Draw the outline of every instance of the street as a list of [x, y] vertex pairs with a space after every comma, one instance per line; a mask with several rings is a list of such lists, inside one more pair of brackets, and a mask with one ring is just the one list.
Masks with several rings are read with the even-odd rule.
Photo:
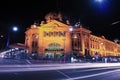
[[52, 64], [36, 65], [1, 65], [0, 68], [0, 79], [3, 80], [120, 80], [120, 67], [119, 69], [120, 63], [105, 63], [107, 64], [101, 63], [102, 64], [98, 63], [88, 63], [78, 64], [72, 63], [74, 64]]

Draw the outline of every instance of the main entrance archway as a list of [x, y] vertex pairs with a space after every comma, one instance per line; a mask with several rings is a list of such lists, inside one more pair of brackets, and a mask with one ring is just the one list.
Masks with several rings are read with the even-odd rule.
[[54, 60], [58, 60], [62, 59], [64, 49], [62, 49], [61, 45], [57, 43], [53, 43], [49, 44], [45, 50], [45, 58], [47, 59]]

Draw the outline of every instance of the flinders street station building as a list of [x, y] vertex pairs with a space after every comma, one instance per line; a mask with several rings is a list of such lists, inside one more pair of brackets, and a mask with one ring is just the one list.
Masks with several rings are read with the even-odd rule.
[[44, 58], [50, 58], [52, 59], [57, 57], [58, 58], [59, 58], [64, 55], [66, 57], [69, 55], [83, 56], [86, 55], [95, 56], [97, 53], [100, 57], [105, 56], [120, 56], [120, 45], [115, 42], [108, 40], [103, 36], [99, 37], [91, 34], [92, 33], [91, 31], [83, 27], [82, 24], [74, 26], [71, 26], [69, 20], [67, 20], [63, 22], [61, 14], [54, 14], [50, 13], [45, 16], [45, 21], [41, 21], [41, 23], [39, 24], [34, 24], [32, 25], [28, 28], [27, 29], [25, 33], [25, 44], [27, 49], [27, 53], [30, 54], [35, 53], [39, 55]]

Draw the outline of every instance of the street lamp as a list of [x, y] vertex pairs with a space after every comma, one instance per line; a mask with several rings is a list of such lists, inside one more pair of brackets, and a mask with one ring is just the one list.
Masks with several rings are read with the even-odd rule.
[[14, 26], [13, 29], [13, 31], [16, 31], [14, 32], [18, 31], [18, 27]]
[[95, 1], [100, 3], [104, 1], [102, 0], [95, 0]]
[[12, 28], [11, 26], [8, 32], [6, 45], [6, 48], [8, 48], [10, 43], [10, 35], [11, 31], [15, 31], [14, 32], [18, 31], [18, 27], [14, 26]]
[[72, 32], [73, 30], [72, 26], [70, 29], [69, 27], [69, 31]]
[[[73, 42], [73, 39], [72, 39], [72, 34], [74, 34], [72, 33], [73, 32], [73, 27], [72, 26], [70, 26], [69, 31], [70, 32], [70, 37], [71, 37], [71, 58], [73, 57], [73, 43], [72, 42]], [[71, 59], [71, 60], [73, 60]]]

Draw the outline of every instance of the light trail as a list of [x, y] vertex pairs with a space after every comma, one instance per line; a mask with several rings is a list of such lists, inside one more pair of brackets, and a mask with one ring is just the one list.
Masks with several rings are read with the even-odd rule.
[[76, 77], [68, 79], [63, 79], [66, 80], [74, 80], [86, 78], [97, 76], [98, 76], [111, 73], [120, 71], [120, 69], [116, 69], [118, 70], [115, 70], [104, 72], [99, 73], [90, 75], [78, 77]]
[[72, 73], [70, 72], [75, 73], [83, 72], [92, 71], [100, 70], [111, 69], [115, 69], [120, 68], [120, 67], [107, 67], [103, 68], [99, 68], [95, 69], [83, 70], [78, 71], [80, 70], [75, 70], [67, 73]]
[[93, 63], [89, 64], [91, 63], [86, 64], [82, 63], [84, 64], [78, 63], [80, 64], [54, 64], [40, 65], [42, 64], [38, 65], [1, 65], [0, 68], [0, 72], [17, 72], [32, 71], [38, 71], [53, 70], [68, 69], [73, 69], [88, 68], [102, 68], [105, 69], [102, 67], [116, 67], [117, 69], [117, 66], [120, 67], [120, 63], [94, 63], [96, 64]]

